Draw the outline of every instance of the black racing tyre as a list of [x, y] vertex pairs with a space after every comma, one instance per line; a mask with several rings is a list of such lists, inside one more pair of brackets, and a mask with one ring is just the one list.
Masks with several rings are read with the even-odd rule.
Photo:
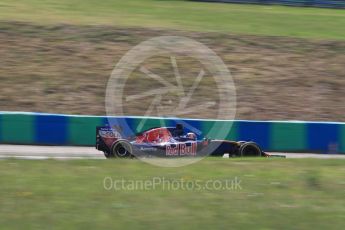
[[256, 143], [252, 142], [246, 142], [242, 144], [239, 149], [239, 155], [243, 157], [257, 157], [262, 156], [262, 152], [260, 148]]
[[111, 153], [112, 157], [119, 158], [128, 158], [132, 156], [132, 148], [131, 144], [127, 141], [123, 140], [118, 140], [120, 141], [115, 142], [112, 147], [111, 149]]
[[110, 153], [105, 151], [103, 152], [105, 157], [107, 158], [111, 158], [114, 156]]

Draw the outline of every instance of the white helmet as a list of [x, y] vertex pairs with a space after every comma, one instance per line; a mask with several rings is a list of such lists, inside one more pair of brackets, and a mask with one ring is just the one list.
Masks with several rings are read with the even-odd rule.
[[186, 137], [189, 139], [194, 140], [198, 139], [197, 138], [196, 134], [192, 132], [188, 132], [190, 133], [187, 133]]

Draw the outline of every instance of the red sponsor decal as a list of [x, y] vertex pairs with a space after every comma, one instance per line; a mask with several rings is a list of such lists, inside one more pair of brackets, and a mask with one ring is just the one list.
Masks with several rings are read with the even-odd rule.
[[197, 148], [197, 142], [191, 142], [187, 143], [182, 143], [170, 144], [166, 146], [166, 156], [196, 156]]

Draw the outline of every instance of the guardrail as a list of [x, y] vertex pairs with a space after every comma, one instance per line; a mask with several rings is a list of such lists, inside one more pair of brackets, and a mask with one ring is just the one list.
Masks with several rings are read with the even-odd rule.
[[212, 2], [233, 3], [254, 4], [267, 4], [271, 5], [275, 4], [277, 5], [298, 6], [313, 7], [334, 8], [341, 8], [341, 9], [345, 8], [345, 1], [343, 0], [194, 0], [192, 1]]
[[[264, 150], [269, 151], [304, 152], [345, 153], [345, 123], [329, 122], [276, 121], [250, 121], [246, 120], [224, 121], [185, 119], [180, 120], [165, 118], [121, 117], [112, 117], [113, 121], [121, 125], [124, 121], [135, 132], [139, 132], [152, 127], [162, 126], [162, 122], [167, 126], [174, 126], [178, 122], [186, 122], [201, 131], [203, 136], [207, 132], [209, 138], [219, 138], [217, 132], [209, 132], [214, 125], [221, 127], [232, 122], [232, 128], [224, 139], [237, 140], [254, 141], [261, 145]], [[103, 116], [86, 116], [68, 115], [13, 112], [0, 112], [0, 143], [19, 144], [46, 145], [62, 145], [93, 146], [95, 142], [95, 127], [108, 124], [108, 118]], [[145, 118], [145, 122], [141, 121]]]

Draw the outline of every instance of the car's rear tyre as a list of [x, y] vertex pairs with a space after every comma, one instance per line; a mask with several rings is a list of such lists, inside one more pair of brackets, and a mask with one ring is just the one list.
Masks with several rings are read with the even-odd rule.
[[111, 152], [112, 157], [119, 158], [128, 158], [132, 156], [132, 148], [131, 144], [128, 141], [120, 140], [116, 142], [112, 145]]
[[262, 152], [260, 148], [256, 143], [252, 142], [246, 142], [242, 144], [239, 149], [239, 155], [243, 157], [257, 157], [262, 156]]
[[103, 151], [105, 157], [107, 158], [111, 158], [114, 156], [110, 153], [105, 151]]

